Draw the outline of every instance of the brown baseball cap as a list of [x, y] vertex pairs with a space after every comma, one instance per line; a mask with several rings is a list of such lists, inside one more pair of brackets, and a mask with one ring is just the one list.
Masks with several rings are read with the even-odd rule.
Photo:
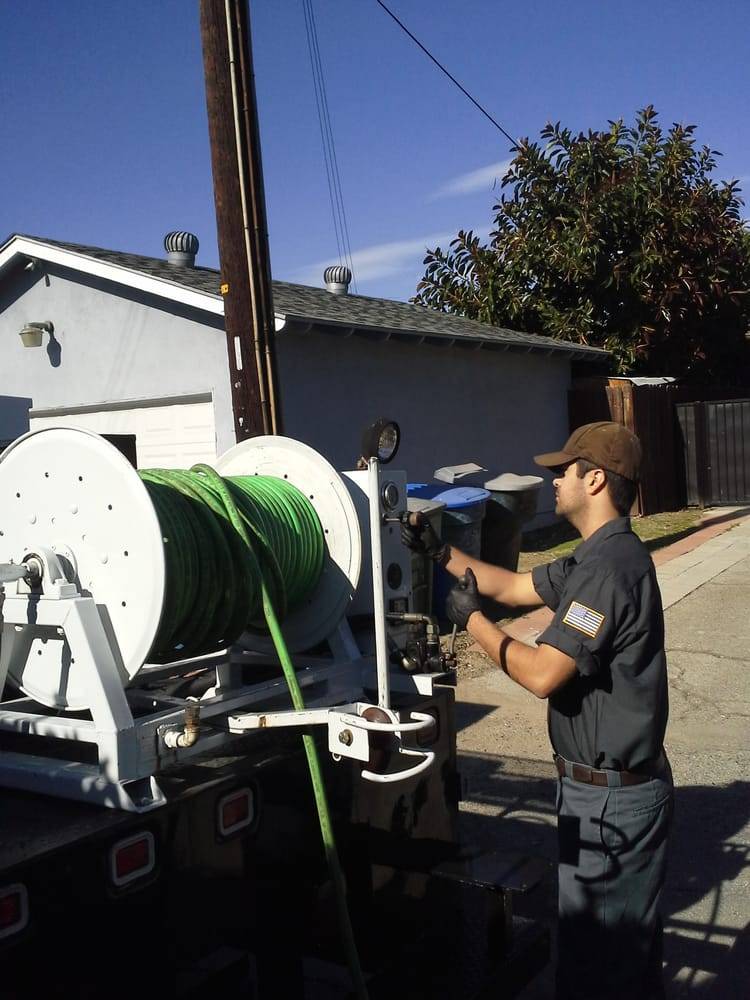
[[638, 437], [622, 425], [614, 422], [600, 421], [581, 426], [574, 431], [560, 451], [535, 456], [534, 460], [538, 465], [549, 468], [561, 466], [580, 458], [592, 462], [602, 469], [610, 471], [633, 481], [638, 481], [642, 452], [641, 445]]

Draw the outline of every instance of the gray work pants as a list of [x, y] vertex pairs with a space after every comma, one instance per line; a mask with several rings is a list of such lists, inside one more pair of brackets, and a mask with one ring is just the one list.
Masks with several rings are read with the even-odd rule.
[[666, 871], [667, 845], [674, 796], [669, 768], [663, 776], [629, 787], [598, 787], [561, 777], [558, 792], [559, 888], [558, 929], [557, 1000], [659, 1000], [664, 997], [661, 967], [662, 926], [657, 908]]

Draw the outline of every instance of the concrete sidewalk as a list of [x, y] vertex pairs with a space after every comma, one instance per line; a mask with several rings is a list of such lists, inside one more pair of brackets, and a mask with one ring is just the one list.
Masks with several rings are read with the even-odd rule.
[[[725, 522], [726, 526], [721, 533], [700, 538], [701, 531], [681, 541], [686, 544], [695, 539], [695, 544], [673, 554], [672, 558], [666, 558], [668, 551], [656, 550], [654, 556], [664, 609], [669, 608], [701, 586], [750, 555], [750, 518], [746, 515], [738, 519]], [[683, 543], [677, 542], [674, 548], [681, 549]]]
[[[654, 554], [665, 606], [666, 642], [670, 681], [670, 719], [666, 740], [676, 783], [676, 816], [669, 875], [664, 897], [666, 996], [736, 1000], [750, 995], [750, 622], [750, 511], [710, 511], [701, 530]], [[459, 683], [457, 688], [460, 764], [466, 783], [461, 819], [465, 839], [493, 848], [537, 856], [549, 861], [549, 879], [539, 891], [518, 901], [518, 911], [547, 921], [554, 931], [556, 843], [554, 805], [556, 778], [546, 733], [546, 704], [525, 692], [495, 668]], [[522, 994], [523, 1000], [552, 1000], [552, 965]], [[536, 612], [512, 623], [517, 636], [532, 642], [547, 622]]]

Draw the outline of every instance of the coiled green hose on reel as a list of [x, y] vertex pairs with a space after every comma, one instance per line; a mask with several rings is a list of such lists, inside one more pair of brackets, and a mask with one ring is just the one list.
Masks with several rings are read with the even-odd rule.
[[[317, 586], [323, 567], [325, 548], [323, 531], [314, 508], [297, 487], [273, 477], [259, 476], [221, 478], [209, 465], [196, 465], [190, 470], [143, 469], [140, 473], [156, 511], [165, 545], [166, 578], [164, 608], [151, 659], [195, 656], [230, 644], [248, 628], [266, 628], [273, 640], [295, 710], [300, 711], [306, 706], [281, 630], [280, 620], [305, 601]], [[348, 911], [345, 881], [337, 852], [319, 757], [313, 736], [306, 734], [302, 737], [315, 798], [325, 855], [335, 890], [341, 933], [356, 997], [366, 1000], [367, 994]]]
[[[286, 481], [267, 476], [221, 477], [209, 466], [197, 465], [190, 471], [158, 469], [144, 470], [140, 473], [157, 513], [164, 541], [166, 576], [164, 611], [151, 656], [157, 659], [194, 656], [231, 644], [249, 627], [265, 629], [261, 582], [265, 578], [277, 617], [281, 619], [305, 601], [318, 585], [325, 551], [323, 531], [313, 506], [301, 491]], [[233, 520], [238, 517], [245, 530], [240, 532]]]

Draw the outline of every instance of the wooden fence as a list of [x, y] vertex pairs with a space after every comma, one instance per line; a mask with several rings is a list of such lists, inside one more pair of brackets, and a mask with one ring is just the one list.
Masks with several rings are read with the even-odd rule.
[[[569, 394], [569, 417], [571, 429], [595, 420], [614, 420], [626, 426], [638, 436], [643, 446], [644, 457], [637, 500], [633, 514], [650, 514], [679, 509], [694, 500], [688, 498], [686, 469], [688, 465], [687, 447], [676, 411], [676, 404], [693, 402], [747, 398], [750, 394], [747, 388], [703, 387], [673, 383], [637, 384], [628, 379], [599, 377], [576, 380]], [[717, 432], [721, 438], [722, 431], [720, 427]]]

